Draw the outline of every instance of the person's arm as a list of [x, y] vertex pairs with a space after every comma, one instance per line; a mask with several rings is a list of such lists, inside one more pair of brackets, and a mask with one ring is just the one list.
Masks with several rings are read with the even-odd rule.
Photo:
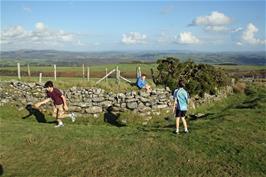
[[176, 95], [176, 91], [175, 89], [173, 96], [174, 101], [173, 108], [173, 112], [174, 114], [176, 110], [177, 100]]
[[177, 102], [176, 98], [173, 105], [173, 113], [175, 113], [176, 109]]
[[34, 103], [34, 107], [38, 108], [39, 107], [43, 104], [45, 104], [51, 100], [52, 99], [48, 98], [44, 100], [35, 104]]
[[64, 110], [67, 111], [68, 109], [67, 102], [66, 101], [66, 97], [63, 95], [61, 95], [61, 97], [63, 101]]

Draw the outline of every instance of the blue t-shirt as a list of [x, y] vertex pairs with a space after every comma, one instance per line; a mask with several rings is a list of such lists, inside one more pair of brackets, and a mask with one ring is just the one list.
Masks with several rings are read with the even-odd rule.
[[176, 89], [174, 92], [174, 96], [173, 94], [175, 100], [177, 103], [177, 109], [181, 111], [187, 111], [188, 109], [188, 94], [186, 90], [182, 88], [178, 88], [180, 89]]
[[138, 78], [137, 79], [137, 85], [139, 88], [143, 88], [146, 84], [146, 81], [144, 80], [140, 77]]

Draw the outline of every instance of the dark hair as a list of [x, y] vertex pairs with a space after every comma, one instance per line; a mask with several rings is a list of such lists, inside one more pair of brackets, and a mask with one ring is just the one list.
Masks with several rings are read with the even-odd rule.
[[147, 77], [146, 74], [142, 74], [141, 76], [144, 77], [144, 76]]
[[44, 84], [44, 88], [53, 87], [53, 82], [52, 81], [48, 81]]
[[185, 81], [183, 80], [179, 80], [178, 85], [178, 87], [182, 88], [180, 87], [185, 87]]

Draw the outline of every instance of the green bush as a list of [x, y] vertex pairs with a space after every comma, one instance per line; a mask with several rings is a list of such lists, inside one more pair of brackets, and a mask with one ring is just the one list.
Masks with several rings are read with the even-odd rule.
[[230, 79], [223, 70], [215, 68], [216, 67], [206, 64], [197, 64], [190, 60], [186, 62], [181, 63], [178, 58], [170, 57], [166, 57], [168, 58], [161, 59], [157, 61], [158, 66], [156, 71], [152, 71], [153, 80], [156, 85], [161, 85], [168, 86], [172, 91], [177, 87], [177, 83], [182, 79], [186, 81], [186, 87], [191, 95], [201, 95], [201, 96], [205, 93], [216, 94], [218, 88], [228, 85], [230, 83]]

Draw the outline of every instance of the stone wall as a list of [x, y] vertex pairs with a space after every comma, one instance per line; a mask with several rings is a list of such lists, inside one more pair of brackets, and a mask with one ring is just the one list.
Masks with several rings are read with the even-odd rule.
[[[112, 109], [113, 112], [119, 112], [132, 111], [139, 114], [141, 116], [150, 115], [156, 111], [163, 109], [170, 109], [173, 101], [173, 97], [169, 88], [164, 89], [160, 88], [155, 89], [150, 93], [142, 91], [129, 91], [125, 93], [118, 93], [106, 92], [105, 90], [98, 88], [81, 88], [74, 87], [64, 90], [60, 90], [63, 92], [67, 99], [70, 111], [76, 112], [80, 114], [91, 114], [96, 116], [100, 113], [105, 112], [108, 107]], [[0, 105], [10, 104], [14, 104], [20, 109], [24, 108], [28, 104], [32, 104], [44, 99], [46, 97], [45, 90], [41, 84], [35, 83], [26, 83], [18, 81], [13, 81], [9, 82], [0, 82], [0, 99], [1, 97]], [[228, 88], [221, 90], [218, 95], [211, 95], [205, 94], [204, 99], [196, 96], [191, 99], [191, 103], [190, 105], [192, 108], [205, 103], [215, 101], [225, 97], [233, 91], [229, 86]], [[42, 106], [42, 109], [45, 110], [52, 106], [51, 104]]]

